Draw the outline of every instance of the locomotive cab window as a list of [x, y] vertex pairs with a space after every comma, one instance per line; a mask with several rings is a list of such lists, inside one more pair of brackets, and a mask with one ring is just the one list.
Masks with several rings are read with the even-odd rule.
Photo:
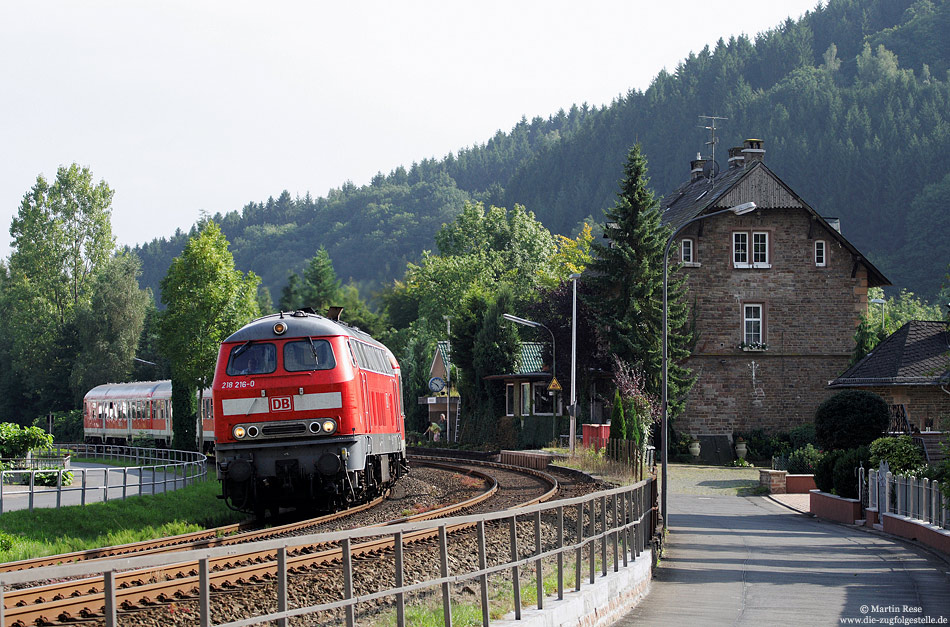
[[284, 369], [290, 372], [322, 370], [329, 370], [335, 368], [336, 364], [332, 348], [327, 340], [313, 340], [312, 344], [308, 341], [296, 341], [285, 344], [283, 351], [283, 357]]
[[231, 351], [226, 371], [229, 376], [253, 375], [273, 373], [276, 369], [276, 346], [271, 343], [261, 343], [253, 344], [248, 342], [234, 347]]

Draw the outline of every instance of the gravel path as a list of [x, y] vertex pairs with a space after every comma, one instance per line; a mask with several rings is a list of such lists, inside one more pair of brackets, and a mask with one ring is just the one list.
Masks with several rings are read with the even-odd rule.
[[758, 485], [759, 477], [759, 468], [724, 467], [687, 464], [668, 464], [668, 486], [670, 494], [675, 494], [709, 496], [725, 496], [750, 495], [753, 489]]

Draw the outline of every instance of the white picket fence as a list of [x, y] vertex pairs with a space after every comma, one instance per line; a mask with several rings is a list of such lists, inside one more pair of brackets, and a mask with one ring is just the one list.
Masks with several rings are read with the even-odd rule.
[[941, 483], [924, 478], [908, 477], [887, 472], [883, 474], [879, 470], [870, 469], [865, 480], [865, 469], [859, 468], [859, 484], [863, 490], [867, 490], [867, 506], [876, 509], [880, 514], [891, 513], [923, 521], [944, 529], [950, 529], [950, 503], [941, 490]]

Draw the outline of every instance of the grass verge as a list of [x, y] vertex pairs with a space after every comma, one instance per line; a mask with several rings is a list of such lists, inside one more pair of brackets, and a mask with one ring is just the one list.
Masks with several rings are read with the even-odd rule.
[[135, 542], [161, 537], [196, 531], [242, 521], [247, 516], [231, 510], [216, 496], [221, 492], [218, 481], [209, 480], [200, 482], [175, 491], [155, 495], [137, 496], [122, 500], [56, 509], [41, 509], [5, 512], [0, 518], [0, 532], [12, 541], [8, 549], [0, 542], [0, 562], [5, 562]]

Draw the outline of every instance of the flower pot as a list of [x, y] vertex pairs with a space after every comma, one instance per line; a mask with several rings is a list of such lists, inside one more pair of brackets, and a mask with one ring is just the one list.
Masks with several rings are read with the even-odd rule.
[[735, 450], [736, 454], [738, 458], [745, 459], [747, 453], [747, 449], [746, 442], [742, 440], [736, 441]]
[[699, 440], [694, 440], [689, 443], [688, 449], [690, 453], [693, 457], [698, 457], [700, 453], [701, 447]]

